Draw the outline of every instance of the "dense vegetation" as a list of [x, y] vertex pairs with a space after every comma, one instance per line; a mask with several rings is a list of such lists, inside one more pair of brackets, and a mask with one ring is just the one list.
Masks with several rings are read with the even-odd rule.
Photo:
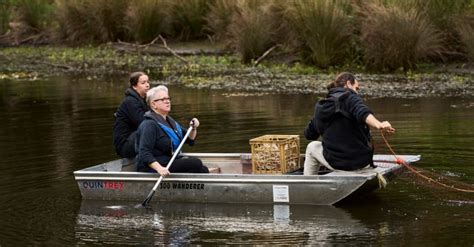
[[288, 63], [300, 62], [322, 68], [356, 65], [380, 71], [407, 70], [415, 69], [420, 63], [431, 62], [474, 61], [474, 0], [285, 0], [61, 0], [1, 0], [0, 5], [0, 43], [4, 45], [43, 44], [59, 44], [80, 45], [124, 41], [133, 43], [146, 44], [160, 35], [171, 41], [207, 40], [226, 44], [227, 49], [236, 52], [244, 63], [252, 63], [271, 49], [274, 57], [284, 58], [283, 62]]

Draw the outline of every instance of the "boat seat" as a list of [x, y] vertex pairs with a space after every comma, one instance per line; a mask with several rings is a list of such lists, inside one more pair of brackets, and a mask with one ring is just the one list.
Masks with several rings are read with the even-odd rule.
[[130, 159], [127, 159], [125, 158], [121, 160], [122, 165], [121, 170], [122, 171], [135, 172], [137, 169], [136, 165], [134, 160]]

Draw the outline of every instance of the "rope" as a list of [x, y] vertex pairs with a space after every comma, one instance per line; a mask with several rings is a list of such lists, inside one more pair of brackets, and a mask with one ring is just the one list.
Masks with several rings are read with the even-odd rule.
[[463, 192], [473, 193], [474, 191], [473, 189], [466, 189], [458, 188], [453, 185], [448, 185], [429, 177], [422, 174], [414, 168], [401, 158], [396, 155], [396, 154], [387, 140], [384, 135], [383, 130], [380, 130], [381, 135], [385, 143], [395, 158], [397, 164], [400, 164], [404, 166], [415, 174], [428, 181], [428, 182], [432, 182], [438, 185], [449, 189], [458, 191]]

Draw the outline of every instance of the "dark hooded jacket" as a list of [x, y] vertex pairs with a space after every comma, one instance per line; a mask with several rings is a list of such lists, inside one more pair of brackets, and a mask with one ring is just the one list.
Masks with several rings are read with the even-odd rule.
[[329, 91], [326, 99], [319, 101], [315, 107], [315, 114], [313, 118], [305, 129], [304, 134], [308, 140], [316, 140], [322, 135], [323, 155], [328, 162], [333, 168], [341, 170], [354, 170], [362, 168], [372, 163], [373, 155], [373, 149], [371, 143], [370, 129], [365, 122], [367, 117], [373, 112], [364, 104], [362, 99], [357, 93], [350, 89], [340, 88], [334, 88]]
[[[140, 125], [137, 134], [136, 148], [138, 153], [137, 158], [137, 171], [149, 171], [149, 165], [155, 161], [164, 167], [168, 164], [173, 154], [172, 142], [170, 137], [166, 133], [160, 126], [158, 122], [171, 128], [176, 132], [181, 128], [181, 132], [179, 135], [181, 138], [185, 136], [187, 129], [181, 126], [177, 128], [178, 123], [171, 117], [167, 116], [167, 119], [160, 115], [159, 115], [152, 111], [148, 111], [145, 115], [144, 120]], [[189, 139], [185, 142], [190, 145], [194, 145], [194, 140]]]
[[115, 122], [113, 132], [113, 139], [116, 152], [118, 155], [122, 156], [121, 151], [128, 137], [137, 130], [139, 125], [143, 121], [145, 112], [149, 109], [144, 99], [132, 88], [128, 88], [125, 93], [125, 98], [119, 106], [115, 114]]

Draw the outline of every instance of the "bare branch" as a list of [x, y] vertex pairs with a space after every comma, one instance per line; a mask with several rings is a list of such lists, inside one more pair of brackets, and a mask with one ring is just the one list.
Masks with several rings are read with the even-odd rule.
[[269, 49], [261, 56], [254, 62], [253, 67], [259, 66], [258, 65], [259, 63], [274, 50], [278, 47], [282, 45], [278, 44], [273, 46]]
[[186, 59], [179, 55], [173, 50], [169, 47], [168, 46], [166, 40], [160, 35], [157, 37], [161, 39], [163, 43], [163, 47], [169, 51], [175, 56], [182, 61], [188, 64], [189, 64], [189, 60], [188, 62]]
[[179, 59], [184, 62], [188, 64], [190, 62], [183, 57], [179, 55], [179, 54], [169, 47], [165, 39], [160, 35], [159, 35], [149, 43], [140, 45], [126, 42], [124, 42], [120, 40], [118, 40], [119, 45], [120, 44], [134, 48], [136, 51], [140, 53], [142, 50], [146, 50], [151, 46], [155, 44], [158, 39], [160, 39], [162, 41], [163, 45], [157, 45], [157, 46], [165, 49], [171, 53], [171, 54]]

